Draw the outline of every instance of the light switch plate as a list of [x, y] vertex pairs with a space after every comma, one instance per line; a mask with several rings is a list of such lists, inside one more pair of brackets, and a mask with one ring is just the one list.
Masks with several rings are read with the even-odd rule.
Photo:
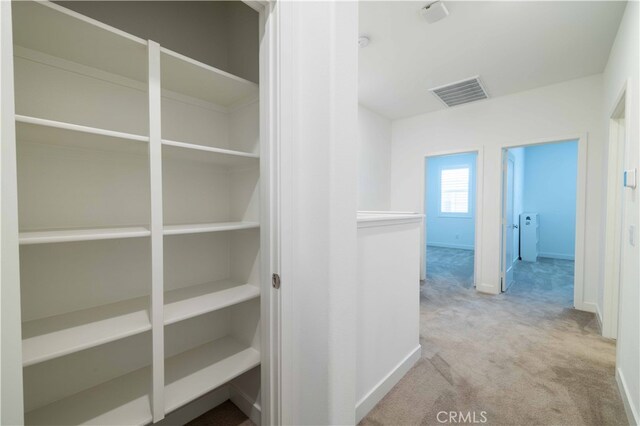
[[625, 170], [624, 173], [624, 186], [630, 188], [635, 188], [637, 183], [636, 182], [637, 178], [636, 174], [636, 169], [631, 169], [629, 170]]

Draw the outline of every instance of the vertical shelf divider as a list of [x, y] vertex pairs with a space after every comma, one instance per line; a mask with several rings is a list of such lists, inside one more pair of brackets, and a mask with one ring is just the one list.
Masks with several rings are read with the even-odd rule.
[[163, 225], [162, 172], [161, 109], [161, 74], [160, 45], [156, 42], [148, 40], [149, 102], [149, 157], [151, 213], [150, 217], [152, 276], [151, 303], [152, 343], [152, 407], [153, 421], [157, 422], [164, 419], [164, 318], [163, 247]]
[[17, 167], [13, 63], [12, 2], [0, 2], [0, 84], [2, 88], [2, 96], [0, 100], [0, 167], [1, 193], [0, 214], [2, 218], [0, 226], [0, 257], [1, 263], [0, 280], [3, 284], [0, 288], [1, 317], [0, 340], [2, 351], [0, 386], [3, 390], [0, 399], [2, 410], [0, 417], [0, 424], [24, 424], [24, 412], [21, 326], [20, 279], [18, 233], [18, 218]]

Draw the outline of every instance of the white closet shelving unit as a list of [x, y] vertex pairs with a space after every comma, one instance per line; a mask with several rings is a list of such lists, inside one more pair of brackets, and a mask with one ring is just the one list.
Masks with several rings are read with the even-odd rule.
[[260, 365], [260, 151], [258, 85], [51, 3], [24, 1], [13, 3], [15, 91], [25, 424], [149, 424]]

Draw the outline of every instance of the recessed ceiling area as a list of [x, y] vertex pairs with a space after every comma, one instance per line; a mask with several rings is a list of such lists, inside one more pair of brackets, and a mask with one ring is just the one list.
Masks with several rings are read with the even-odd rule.
[[359, 98], [362, 105], [392, 120], [446, 108], [428, 89], [480, 75], [490, 99], [496, 97], [600, 73], [604, 70], [626, 3], [615, 1], [500, 2], [466, 2], [444, 1], [450, 16], [430, 25], [420, 14], [420, 9], [430, 2], [360, 1], [359, 34], [370, 37], [369, 46], [359, 49]]

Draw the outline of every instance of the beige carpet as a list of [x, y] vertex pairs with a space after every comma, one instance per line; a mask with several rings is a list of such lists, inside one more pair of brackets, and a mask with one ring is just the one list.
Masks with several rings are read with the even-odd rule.
[[544, 259], [535, 264], [520, 264], [516, 273], [516, 282], [508, 292], [498, 296], [483, 295], [468, 287], [472, 272], [473, 252], [430, 248], [428, 258], [430, 273], [421, 290], [421, 331], [422, 357], [413, 368], [361, 422], [362, 426], [396, 425], [436, 425], [453, 423], [438, 421], [438, 411], [449, 411], [476, 414], [475, 420], [480, 423], [484, 410], [487, 425], [624, 425], [627, 421], [614, 377], [615, 343], [599, 336], [595, 315], [571, 309], [573, 262]]
[[[437, 417], [440, 410], [476, 414], [475, 421], [480, 422], [485, 411], [486, 425], [587, 425], [602, 426], [628, 424], [614, 378], [615, 342], [599, 337], [595, 315], [571, 309], [573, 262], [541, 258], [536, 264], [520, 263], [515, 272], [516, 283], [504, 295], [490, 296], [477, 293], [471, 287], [473, 272], [473, 251], [428, 248], [429, 275], [421, 290], [421, 331], [422, 357], [414, 367], [360, 423], [365, 426], [441, 425]], [[191, 426], [250, 426], [251, 422], [231, 402], [227, 402], [193, 421]]]

